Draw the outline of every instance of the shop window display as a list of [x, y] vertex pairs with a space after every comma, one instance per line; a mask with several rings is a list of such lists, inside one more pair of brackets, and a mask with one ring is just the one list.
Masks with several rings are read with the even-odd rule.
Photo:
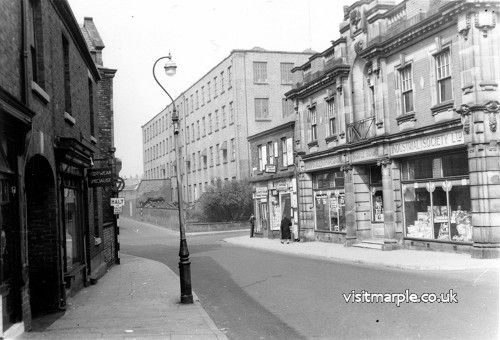
[[429, 164], [429, 158], [424, 158], [422, 163], [419, 159], [403, 163], [403, 179], [402, 188], [404, 203], [404, 218], [406, 230], [406, 237], [468, 243], [472, 242], [471, 207], [471, 203], [468, 178], [464, 174], [468, 173], [467, 162], [465, 155], [460, 159], [459, 154], [454, 154], [450, 156], [436, 157], [432, 160], [432, 171], [427, 179], [419, 181], [414, 175], [418, 172], [413, 170], [425, 163]]
[[345, 213], [345, 205], [344, 182], [343, 172], [332, 172], [318, 174], [314, 176], [314, 194], [315, 204], [316, 226], [316, 230], [323, 231], [342, 232], [346, 232]]

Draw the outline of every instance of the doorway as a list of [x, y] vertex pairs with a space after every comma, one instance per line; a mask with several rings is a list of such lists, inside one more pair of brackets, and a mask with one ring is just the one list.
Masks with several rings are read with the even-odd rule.
[[55, 184], [52, 169], [47, 159], [39, 155], [34, 155], [26, 165], [26, 189], [27, 211], [28, 252], [29, 274], [30, 303], [33, 316], [44, 314], [57, 310], [59, 306], [59, 289], [60, 285], [59, 264], [59, 256], [56, 211], [57, 204]]
[[261, 233], [264, 231], [262, 230], [268, 230], [268, 203], [266, 202], [260, 202], [258, 203], [259, 221], [256, 232]]
[[21, 319], [20, 274], [20, 238], [18, 212], [17, 193], [17, 187], [15, 180], [15, 175], [0, 172], [0, 290], [2, 298], [2, 322], [4, 331]]

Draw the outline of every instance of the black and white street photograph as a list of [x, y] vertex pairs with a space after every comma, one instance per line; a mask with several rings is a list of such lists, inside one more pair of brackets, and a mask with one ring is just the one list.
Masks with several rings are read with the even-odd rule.
[[500, 339], [500, 0], [0, 0], [0, 339], [38, 340], [149, 339], [237, 340], [376, 339]]

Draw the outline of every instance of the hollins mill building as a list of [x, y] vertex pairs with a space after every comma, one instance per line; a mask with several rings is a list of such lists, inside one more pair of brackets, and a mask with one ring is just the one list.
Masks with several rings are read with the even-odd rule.
[[0, 2], [0, 231], [1, 235], [0, 290], [2, 301], [0, 308], [0, 337], [13, 325], [21, 325], [29, 331], [32, 316], [66, 307], [66, 298], [105, 273], [107, 268], [118, 261], [118, 250], [116, 221], [109, 205], [109, 197], [114, 194], [109, 188], [88, 188], [88, 170], [97, 167], [112, 166], [116, 174], [120, 169], [114, 157], [113, 136], [112, 82], [115, 70], [102, 67], [102, 50], [104, 46], [91, 18], [86, 18], [82, 27], [79, 26], [66, 0], [20, 0]]
[[340, 26], [340, 35], [327, 50], [312, 56], [305, 64], [293, 69], [297, 84], [286, 95], [289, 100], [293, 100], [298, 114], [295, 126], [295, 153], [297, 157], [298, 213], [301, 238], [305, 240], [323, 240], [364, 247], [384, 249], [407, 248], [467, 252], [478, 258], [498, 257], [500, 248], [500, 135], [499, 122], [500, 42], [498, 1], [454, 1], [408, 0], [392, 5], [386, 1], [360, 0], [344, 8], [344, 20]]

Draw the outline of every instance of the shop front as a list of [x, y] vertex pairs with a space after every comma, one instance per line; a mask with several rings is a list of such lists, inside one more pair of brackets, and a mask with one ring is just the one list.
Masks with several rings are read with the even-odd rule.
[[[411, 248], [454, 250], [468, 252], [473, 242], [472, 212], [469, 173], [469, 162], [461, 131], [454, 131], [430, 136], [412, 139], [407, 141], [393, 144], [391, 148], [393, 157], [404, 156], [397, 159], [401, 170], [402, 219], [405, 246]], [[407, 153], [413, 153], [410, 157]]]
[[90, 258], [89, 245], [90, 247], [88, 224], [89, 226], [88, 188], [86, 182], [86, 171], [91, 165], [92, 149], [72, 138], [59, 138], [56, 151], [58, 168], [59, 189], [61, 200], [59, 201], [62, 220], [62, 240], [63, 248], [62, 257], [66, 295], [70, 296], [83, 287], [89, 284], [90, 264]]
[[292, 177], [269, 180], [264, 182], [255, 183], [255, 191], [253, 196], [254, 200], [254, 213], [256, 218], [255, 233], [266, 238], [280, 238], [281, 234], [280, 229], [281, 221], [285, 215], [292, 220], [292, 224], [296, 226], [298, 222], [297, 199], [297, 187], [295, 179]]

